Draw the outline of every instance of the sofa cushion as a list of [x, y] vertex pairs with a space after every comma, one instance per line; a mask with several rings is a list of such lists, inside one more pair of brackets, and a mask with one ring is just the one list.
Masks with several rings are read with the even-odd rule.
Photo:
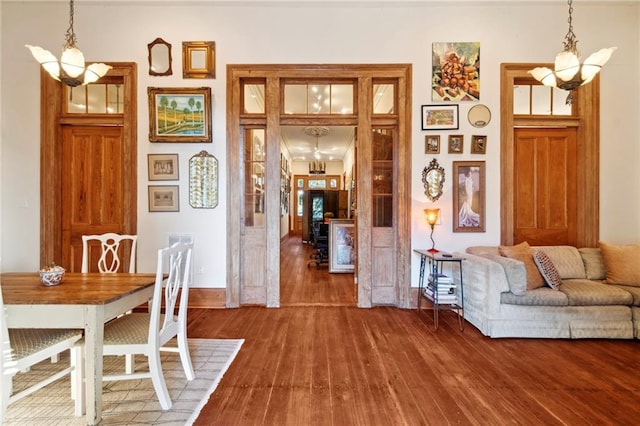
[[562, 283], [562, 279], [559, 273], [554, 264], [549, 257], [544, 251], [540, 250], [536, 250], [533, 256], [534, 261], [548, 286], [555, 290], [559, 288]]
[[572, 279], [570, 280], [563, 280], [563, 284], [559, 290], [568, 296], [569, 305], [575, 306], [616, 305], [631, 305], [633, 301], [632, 294], [616, 286], [608, 285], [602, 282], [583, 279]]
[[509, 292], [501, 293], [501, 304], [518, 305], [541, 306], [566, 306], [569, 304], [567, 295], [559, 291], [554, 290], [548, 287], [542, 287], [530, 291], [526, 291], [524, 295], [519, 296]]
[[564, 279], [579, 279], [586, 278], [586, 274], [583, 260], [577, 248], [572, 246], [541, 246], [533, 248], [542, 250], [547, 254], [558, 271], [561, 278]]
[[624, 245], [616, 245], [600, 242], [599, 244], [602, 252], [606, 269], [606, 282], [609, 284], [616, 284], [636, 286], [640, 286], [640, 244]]
[[606, 270], [603, 257], [600, 248], [579, 248], [578, 250], [582, 258], [585, 269], [587, 279], [598, 280], [606, 280]]
[[499, 256], [500, 254], [497, 246], [469, 246], [465, 251], [470, 254], [479, 255], [477, 256], [494, 255]]
[[527, 290], [532, 290], [544, 286], [544, 280], [537, 267], [533, 259], [533, 253], [531, 248], [526, 241], [514, 246], [499, 246], [499, 251], [501, 255], [510, 258], [519, 260], [524, 263], [527, 277]]
[[524, 263], [518, 260], [505, 257], [495, 254], [483, 254], [481, 256], [500, 264], [503, 268], [509, 285], [510, 291], [512, 294], [521, 296], [525, 294], [527, 290], [527, 275]]
[[636, 286], [615, 285], [615, 287], [617, 287], [623, 290], [628, 292], [632, 295], [633, 299], [632, 305], [635, 306], [640, 306], [640, 287]]

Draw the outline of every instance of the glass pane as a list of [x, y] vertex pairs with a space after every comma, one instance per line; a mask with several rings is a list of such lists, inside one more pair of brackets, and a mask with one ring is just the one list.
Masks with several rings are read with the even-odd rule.
[[123, 113], [124, 106], [124, 102], [122, 94], [122, 85], [118, 84], [107, 84], [107, 113], [114, 114], [119, 114]]
[[381, 160], [393, 160], [393, 135], [389, 133], [389, 130], [385, 129], [379, 129], [373, 132], [373, 144], [372, 155], [374, 161]]
[[372, 162], [372, 174], [371, 179], [373, 202], [373, 227], [388, 227], [392, 226], [393, 218], [393, 190], [394, 186], [393, 157], [394, 154], [393, 145], [394, 138], [392, 129], [374, 129], [373, 133]]
[[86, 113], [86, 108], [87, 104], [86, 97], [86, 86], [73, 87], [75, 88], [68, 87], [67, 100], [67, 112], [72, 113]]
[[551, 115], [551, 88], [546, 86], [536, 85], [532, 87], [532, 115]]
[[331, 114], [353, 114], [353, 85], [347, 84], [335, 84], [331, 86]]
[[566, 99], [570, 92], [557, 88], [553, 88], [553, 115], [572, 115], [572, 109], [571, 105], [566, 105]]
[[527, 85], [515, 85], [513, 88], [513, 115], [530, 115], [530, 90], [531, 86]]
[[332, 188], [334, 189], [338, 187], [338, 184], [337, 179], [333, 178], [331, 179], [330, 180], [330, 188]]
[[325, 84], [314, 84], [308, 86], [307, 111], [310, 114], [330, 114], [330, 86]]
[[394, 84], [373, 84], [373, 90], [374, 95], [373, 98], [373, 114], [394, 114]]
[[102, 84], [91, 84], [87, 85], [88, 107], [88, 113], [107, 113], [106, 106], [106, 85]]
[[303, 216], [303, 210], [304, 203], [303, 205], [304, 195], [304, 191], [300, 189], [297, 193], [296, 211], [296, 215], [300, 217]]
[[265, 134], [264, 129], [254, 129], [247, 131], [244, 149], [245, 166], [244, 167], [244, 187], [245, 209], [245, 226], [264, 226], [265, 200], [264, 194], [265, 186], [265, 155], [264, 146]]
[[304, 179], [297, 179], [297, 187], [300, 188], [304, 188]]
[[326, 188], [326, 180], [324, 179], [309, 179], [308, 182], [308, 187], [311, 189], [318, 189], [318, 188], [322, 189]]
[[251, 114], [265, 114], [265, 88], [264, 84], [244, 84], [244, 112]]
[[284, 114], [307, 114], [307, 86], [300, 84], [286, 84], [284, 90]]
[[372, 169], [373, 176], [372, 177], [372, 184], [373, 194], [392, 194], [393, 181], [392, 164], [391, 162], [375, 162]]
[[381, 196], [373, 195], [373, 227], [392, 227], [393, 209], [393, 197], [389, 195], [390, 196]]
[[316, 196], [312, 196], [312, 221], [324, 221], [324, 195]]

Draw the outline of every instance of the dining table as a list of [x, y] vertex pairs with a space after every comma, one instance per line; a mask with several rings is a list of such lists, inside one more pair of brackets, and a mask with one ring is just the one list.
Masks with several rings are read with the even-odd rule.
[[156, 273], [85, 273], [67, 272], [59, 285], [51, 286], [42, 285], [38, 272], [9, 272], [0, 274], [0, 284], [6, 310], [8, 328], [75, 328], [84, 330], [85, 357], [84, 374], [86, 389], [86, 420], [89, 425], [98, 424], [101, 419], [102, 397], [104, 323], [152, 299]]

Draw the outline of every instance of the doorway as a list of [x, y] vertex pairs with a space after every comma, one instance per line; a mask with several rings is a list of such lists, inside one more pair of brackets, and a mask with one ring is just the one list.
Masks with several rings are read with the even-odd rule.
[[[283, 125], [334, 125], [353, 126], [358, 129], [356, 186], [358, 190], [358, 205], [356, 223], [358, 261], [355, 273], [358, 281], [357, 306], [364, 307], [379, 305], [410, 306], [410, 219], [411, 103], [411, 64], [391, 64], [387, 65], [228, 65], [227, 112], [228, 227], [227, 250], [227, 307], [235, 307], [244, 304], [257, 304], [272, 307], [280, 307], [280, 145]], [[309, 83], [350, 87], [353, 103], [351, 111], [289, 113], [284, 95], [290, 90], [307, 90]], [[385, 110], [376, 110], [374, 93], [382, 87], [393, 92], [393, 104]], [[263, 109], [247, 109], [247, 104], [252, 96], [263, 99]], [[256, 216], [256, 207], [265, 209]], [[256, 204], [263, 197], [266, 202]]]

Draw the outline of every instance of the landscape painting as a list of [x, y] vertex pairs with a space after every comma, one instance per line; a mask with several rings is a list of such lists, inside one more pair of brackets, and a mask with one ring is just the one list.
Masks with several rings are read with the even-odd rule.
[[150, 142], [212, 142], [211, 115], [211, 89], [207, 87], [199, 88], [158, 88], [148, 87], [149, 103], [149, 121], [150, 125], [149, 138]]

